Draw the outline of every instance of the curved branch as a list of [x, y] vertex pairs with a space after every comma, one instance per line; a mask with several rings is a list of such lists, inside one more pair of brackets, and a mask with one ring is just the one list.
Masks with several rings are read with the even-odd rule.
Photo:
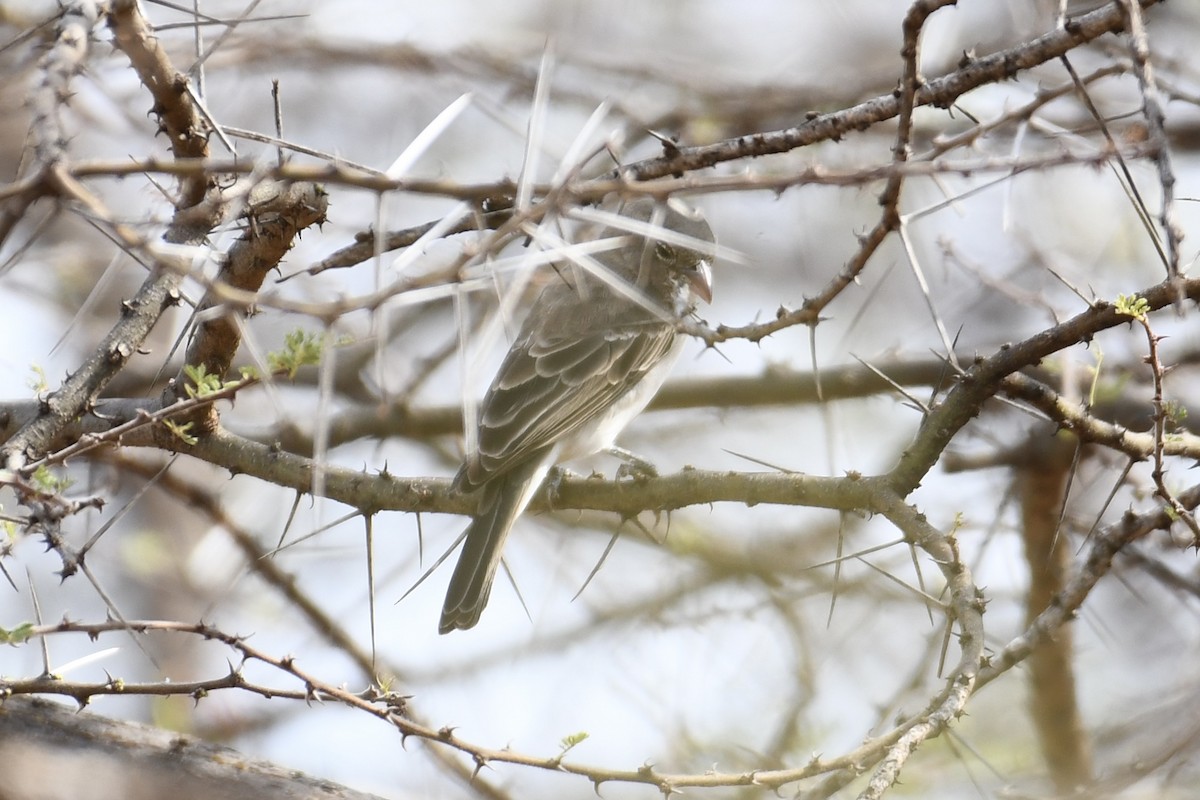
[[[1044, 330], [1017, 344], [1005, 345], [993, 356], [979, 359], [961, 375], [957, 384], [928, 414], [914, 440], [888, 476], [898, 493], [905, 496], [918, 486], [923, 477], [941, 457], [947, 445], [963, 426], [978, 414], [984, 402], [997, 393], [1004, 378], [1039, 362], [1049, 355], [1082, 342], [1088, 342], [1095, 333], [1133, 320], [1128, 315], [1120, 313], [1112, 303], [1098, 300], [1087, 310], [1060, 324]], [[1194, 301], [1200, 298], [1200, 279], [1166, 280], [1137, 295], [1145, 299], [1149, 310], [1157, 310], [1176, 303], [1182, 296]]]

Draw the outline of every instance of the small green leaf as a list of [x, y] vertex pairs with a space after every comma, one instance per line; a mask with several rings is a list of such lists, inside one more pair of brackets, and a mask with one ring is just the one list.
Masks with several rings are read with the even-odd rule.
[[57, 474], [46, 465], [42, 465], [37, 468], [31, 477], [36, 488], [48, 494], [62, 493], [72, 485], [72, 481]]
[[[18, 531], [16, 523], [10, 519], [4, 519], [0, 524], [7, 537], [9, 543], [17, 541]], [[7, 548], [11, 545], [5, 544], [0, 550], [0, 555], [7, 554]], [[4, 507], [0, 503], [0, 513], [4, 512]]]
[[175, 436], [188, 445], [194, 445], [198, 442], [198, 438], [188, 432], [193, 426], [193, 422], [190, 421], [182, 424], [167, 419], [162, 422], [171, 432]]
[[35, 394], [41, 394], [47, 391], [49, 387], [44, 370], [39, 364], [33, 364], [29, 367], [33, 374], [27, 379], [27, 386], [34, 391]]
[[1120, 294], [1115, 303], [1116, 311], [1120, 314], [1128, 316], [1144, 323], [1150, 310], [1150, 305], [1146, 299], [1135, 294], [1129, 295]]
[[564, 737], [560, 742], [563, 749], [562, 752], [565, 753], [584, 741], [589, 738], [589, 734], [585, 732], [578, 732]]
[[286, 334], [284, 349], [267, 353], [267, 362], [271, 372], [285, 372], [290, 380], [302, 366], [318, 364], [327, 342], [326, 335], [302, 330], [296, 330]]
[[11, 630], [0, 628], [0, 644], [7, 644], [14, 645], [23, 643], [29, 639], [34, 628], [34, 624], [30, 622], [25, 622], [20, 624]]
[[1170, 427], [1177, 429], [1182, 427], [1187, 418], [1188, 412], [1187, 408], [1178, 401], [1174, 400], [1169, 400], [1164, 403], [1163, 409], [1166, 421], [1170, 423]]
[[220, 391], [223, 387], [220, 376], [208, 373], [205, 365], [185, 365], [184, 371], [189, 381], [185, 388], [189, 398], [200, 398], [208, 396]]

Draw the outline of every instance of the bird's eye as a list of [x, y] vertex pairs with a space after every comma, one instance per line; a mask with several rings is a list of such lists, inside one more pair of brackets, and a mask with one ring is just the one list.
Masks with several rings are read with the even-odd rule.
[[655, 246], [655, 253], [657, 258], [661, 261], [667, 264], [673, 264], [677, 257], [676, 249], [672, 246], [663, 242], [657, 242]]

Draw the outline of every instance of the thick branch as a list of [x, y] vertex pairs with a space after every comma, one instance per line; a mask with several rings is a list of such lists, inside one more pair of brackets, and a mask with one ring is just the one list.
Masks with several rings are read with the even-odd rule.
[[[173, 66], [135, 0], [115, 0], [109, 21], [116, 45], [126, 54], [144, 86], [149, 90], [155, 101], [152, 111], [160, 119], [161, 129], [167, 134], [174, 158], [204, 158], [209, 155], [208, 134], [201, 115], [188, 89], [188, 79]], [[202, 201], [211, 177], [198, 177], [184, 181], [177, 207], [186, 208]]]
[[202, 742], [170, 731], [76, 712], [40, 699], [13, 697], [0, 704], [0, 762], [14, 767], [5, 771], [5, 797], [15, 800], [34, 797], [49, 800], [94, 796], [169, 797], [176, 799], [278, 797], [367, 799], [376, 797], [261, 761], [254, 761], [229, 748]]
[[[543, 511], [559, 508], [605, 510], [631, 516], [646, 510], [667, 510], [721, 501], [812, 506], [845, 510], [879, 508], [881, 483], [855, 475], [838, 479], [794, 474], [717, 472], [687, 470], [674, 475], [638, 481], [599, 481], [583, 478], [564, 479], [551, 497], [544, 489], [531, 503], [530, 510]], [[376, 475], [315, 462], [220, 430], [190, 446], [163, 429], [158, 435], [158, 444], [224, 467], [235, 474], [246, 474], [302, 492], [311, 492], [319, 471], [323, 495], [370, 513], [382, 510], [419, 511], [464, 514], [474, 513], [477, 497], [452, 492], [449, 479], [395, 477], [386, 472]]]
[[89, 408], [107, 384], [135, 353], [165, 310], [179, 301], [178, 276], [168, 271], [155, 271], [132, 298], [121, 303], [121, 317], [84, 363], [41, 403], [38, 416], [11, 438], [0, 452], [4, 464], [10, 469], [20, 469], [29, 460], [40, 457], [60, 431]]
[[[245, 232], [231, 248], [217, 277], [217, 283], [240, 291], [257, 292], [270, 271], [276, 268], [304, 229], [324, 221], [329, 199], [320, 186], [305, 183], [293, 185], [267, 184], [255, 188], [250, 197], [247, 211], [249, 223]], [[214, 291], [209, 291], [198, 307], [198, 321], [185, 360], [186, 365], [204, 367], [207, 373], [224, 379], [240, 346], [242, 334], [239, 318], [244, 315], [244, 311], [227, 309]], [[182, 372], [176, 379], [176, 392], [181, 395], [188, 378]]]

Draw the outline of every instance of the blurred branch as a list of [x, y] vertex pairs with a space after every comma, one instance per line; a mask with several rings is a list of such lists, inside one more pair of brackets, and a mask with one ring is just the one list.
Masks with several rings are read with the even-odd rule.
[[1177, 278], [1180, 270], [1180, 257], [1179, 246], [1183, 233], [1177, 214], [1174, 189], [1176, 181], [1171, 159], [1171, 151], [1165, 129], [1165, 117], [1163, 105], [1150, 59], [1150, 49], [1140, 0], [1120, 0], [1117, 4], [1126, 19], [1130, 52], [1143, 103], [1142, 114], [1148, 130], [1148, 142], [1153, 149], [1152, 157], [1157, 167], [1162, 192], [1160, 222], [1166, 236], [1167, 278]]
[[[613, 173], [631, 181], [642, 181], [703, 169], [724, 162], [786, 152], [820, 141], [834, 141], [854, 131], [859, 131], [900, 114], [904, 103], [902, 85], [901, 92], [879, 97], [840, 111], [813, 116], [807, 122], [794, 128], [745, 136], [706, 146], [679, 146], [669, 155], [625, 166]], [[1088, 14], [1066, 20], [1064, 26], [1026, 43], [980, 58], [964, 58], [963, 66], [946, 76], [922, 82], [912, 101], [914, 105], [948, 108], [963, 94], [984, 85], [1012, 79], [1017, 73], [1045, 63], [1105, 34], [1123, 30], [1126, 24], [1124, 9], [1114, 2]], [[1159, 0], [1140, 0], [1143, 8], [1154, 6]]]
[[[1065, 587], [1071, 570], [1070, 540], [1061, 526], [1075, 460], [1076, 447], [1071, 442], [1035, 434], [1028, 443], [1027, 461], [1016, 468], [1017, 495], [1021, 510], [1021, 534], [1030, 581], [1027, 593], [1025, 625], [1031, 625]], [[1093, 778], [1090, 741], [1077, 703], [1072, 627], [1064, 625], [1032, 652], [1028, 660], [1028, 709], [1053, 783], [1060, 793], [1067, 794], [1078, 787], [1090, 785]]]
[[33, 203], [51, 190], [46, 177], [50, 170], [64, 161], [70, 137], [62, 118], [67, 102], [72, 95], [71, 81], [84, 67], [91, 43], [91, 32], [103, 12], [105, 4], [92, 2], [72, 2], [63, 4], [50, 45], [38, 61], [39, 81], [27, 100], [31, 118], [30, 131], [34, 159], [30, 177], [14, 190], [0, 209], [0, 244], [4, 243]]
[[[836, 402], [897, 393], [901, 387], [928, 386], [940, 393], [957, 382], [953, 369], [943, 359], [907, 360], [895, 358], [877, 364], [849, 365], [825, 368], [818, 374], [769, 367], [761, 375], [690, 378], [672, 381], [665, 385], [647, 407], [651, 411], [712, 408], [734, 409]], [[1046, 369], [1028, 367], [1004, 380], [1003, 389], [1008, 396], [1024, 399], [1051, 418], [1087, 439], [1142, 458], [1153, 452], [1154, 438], [1136, 432], [1151, 427], [1150, 412], [1145, 405], [1116, 392], [1107, 392], [1088, 411], [1066, 401], [1045, 383], [1062, 379]], [[414, 407], [401, 402], [385, 404], [361, 401], [333, 414], [323, 423], [327, 443], [331, 447], [366, 438], [379, 439], [397, 436], [418, 439], [462, 433], [462, 412], [459, 406]], [[279, 444], [286, 451], [308, 456], [313, 454], [313, 431], [285, 419], [263, 430], [242, 433], [258, 442]], [[1169, 455], [1186, 455], [1200, 452], [1200, 443], [1190, 433], [1176, 432], [1164, 444]], [[1180, 407], [1181, 427], [1192, 432], [1200, 425], [1200, 409], [1188, 416], [1188, 407]], [[960, 352], [959, 361], [970, 362], [975, 355]], [[1182, 355], [1175, 364], [1184, 364], [1188, 357]], [[5, 432], [0, 417], [0, 442]]]
[[41, 699], [7, 698], [0, 707], [0, 761], [22, 767], [6, 773], [6, 797], [64, 798], [103, 795], [134, 797], [171, 797], [177, 800], [197, 800], [201, 798], [306, 797], [351, 800], [378, 800], [375, 796], [306, 775], [296, 770], [249, 759], [229, 748], [200, 741], [180, 733], [69, 710]]
[[[1130, 426], [1148, 424], [1148, 412], [1139, 404], [1130, 409], [1122, 394], [1096, 404], [1090, 411], [1071, 403], [1032, 375], [1048, 380], [1055, 376], [1036, 369], [1004, 376], [998, 385], [1006, 393], [1027, 402], [1085, 440], [1142, 459], [1155, 451], [1155, 436], [1130, 430]], [[756, 377], [700, 378], [669, 383], [649, 407], [658, 410], [688, 408], [750, 408], [768, 405], [793, 405], [818, 402], [816, 375], [772, 370]], [[179, 405], [158, 400], [104, 399], [96, 402], [93, 413], [83, 414], [60, 432], [51, 450], [70, 448], [54, 455], [57, 461], [108, 441], [147, 444], [158, 440], [148, 435], [128, 436], [136, 428], [223, 398], [244, 387], [234, 385], [215, 394]], [[383, 415], [373, 404], [338, 414], [326, 423], [330, 447], [367, 437], [404, 436], [421, 439], [461, 432], [461, 410], [455, 406], [422, 409], [393, 405]], [[825, 403], [891, 393], [895, 386], [932, 386], [940, 390], [958, 383], [943, 360], [924, 361], [896, 361], [875, 367], [854, 365], [822, 370], [820, 381]], [[281, 463], [300, 457], [299, 466], [287, 486], [306, 492], [310, 486], [302, 476], [314, 468], [303, 456], [311, 456], [311, 435], [292, 426], [281, 425], [245, 440], [270, 453], [270, 461]], [[31, 400], [0, 404], [0, 443], [37, 416], [41, 402]], [[1200, 442], [1193, 433], [1175, 432], [1161, 444], [1164, 455], [1200, 458]], [[228, 462], [215, 460], [218, 465], [244, 471], [248, 467], [241, 457]], [[182, 443], [172, 436], [160, 444], [174, 450]], [[360, 484], [366, 476], [347, 472], [349, 482]], [[369, 501], [359, 508], [394, 508]], [[1200, 417], [1191, 414], [1182, 424], [1200, 424]], [[270, 479], [270, 471], [249, 470], [265, 479]], [[1011, 345], [991, 359], [1011, 354]], [[243, 441], [240, 436], [224, 433], [232, 441]], [[451, 510], [437, 505], [423, 510]], [[85, 449], [70, 446], [78, 440]], [[422, 509], [405, 505], [406, 511]]]
[[[1128, 510], [1121, 520], [1094, 533], [1091, 538], [1086, 558], [1064, 587], [1056, 593], [1049, 604], [1023, 632], [994, 654], [979, 675], [979, 687], [988, 684], [1028, 657], [1050, 637], [1054, 636], [1065, 625], [1074, 620], [1080, 607], [1102, 577], [1110, 572], [1115, 557], [1127, 545], [1157, 530], [1169, 530], [1175, 521], [1172, 509], [1160, 506], [1140, 514]], [[1179, 502], [1189, 510], [1200, 504], [1200, 485], [1194, 485], [1177, 495]]]
[[[350, 635], [344, 622], [327, 613], [314, 598], [301, 589], [295, 576], [285, 570], [271, 552], [263, 548], [257, 535], [244, 527], [225, 509], [217, 494], [167, 472], [158, 476], [158, 488], [201, 512], [225, 530], [242, 554], [247, 568], [278, 593], [310, 626], [317, 634], [355, 663], [365, 680], [376, 686], [389, 686], [399, 681], [403, 686], [409, 683], [407, 672], [393, 664], [379, 662], [374, 651], [368, 652]], [[486, 796], [502, 796], [444, 749], [433, 749], [429, 755], [441, 768]], [[147, 477], [159, 473], [156, 468], [147, 468], [122, 453], [112, 455], [112, 461], [120, 464], [122, 470], [142, 474]], [[422, 724], [427, 724], [418, 717], [414, 709], [408, 708], [408, 717]]]

